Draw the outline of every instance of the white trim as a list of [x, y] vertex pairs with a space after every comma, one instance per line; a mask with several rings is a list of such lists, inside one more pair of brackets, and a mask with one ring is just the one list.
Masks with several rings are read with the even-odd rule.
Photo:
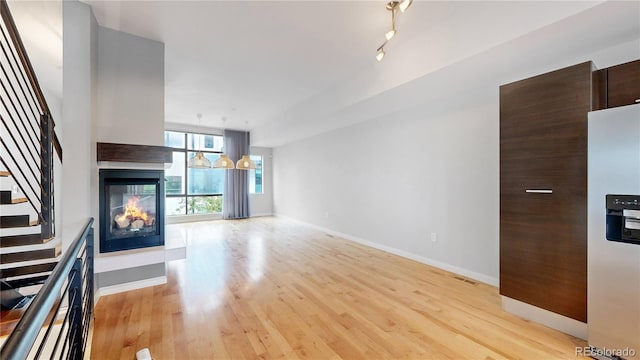
[[96, 291], [95, 296], [95, 303], [101, 296], [105, 296], [123, 292], [130, 291], [153, 286], [162, 285], [167, 283], [167, 275], [158, 277], [142, 280], [109, 286], [100, 288]]
[[165, 122], [165, 131], [180, 132], [192, 133], [206, 135], [210, 135], [223, 136], [223, 129], [218, 128], [187, 124], [177, 123]]
[[501, 296], [502, 300], [502, 306], [503, 310], [534, 322], [539, 323], [552, 328], [579, 338], [586, 340], [588, 327], [586, 323], [528, 304], [505, 296]]
[[256, 213], [254, 214], [253, 214], [249, 217], [267, 217], [274, 216], [274, 214], [272, 213]]
[[432, 266], [476, 280], [496, 287], [499, 287], [499, 279], [467, 269], [422, 256], [411, 253], [407, 251], [391, 247], [360, 238], [347, 234], [335, 231], [318, 225], [307, 223], [303, 221], [276, 213], [275, 216], [303, 224], [320, 231], [351, 241], [380, 250], [419, 262], [428, 265]]
[[177, 224], [184, 223], [205, 221], [222, 220], [222, 213], [210, 213], [208, 214], [201, 214], [179, 215], [167, 215], [165, 218], [165, 224], [169, 225], [170, 224]]

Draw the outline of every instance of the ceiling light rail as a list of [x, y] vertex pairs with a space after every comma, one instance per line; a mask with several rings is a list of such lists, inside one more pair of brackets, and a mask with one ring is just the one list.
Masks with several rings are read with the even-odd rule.
[[386, 9], [391, 12], [391, 29], [385, 33], [385, 40], [382, 45], [377, 48], [376, 58], [379, 63], [384, 57], [385, 53], [384, 48], [388, 42], [396, 35], [396, 21], [397, 11], [400, 10], [403, 14], [409, 7], [412, 4], [413, 0], [400, 0], [398, 1], [391, 1], [386, 4]]

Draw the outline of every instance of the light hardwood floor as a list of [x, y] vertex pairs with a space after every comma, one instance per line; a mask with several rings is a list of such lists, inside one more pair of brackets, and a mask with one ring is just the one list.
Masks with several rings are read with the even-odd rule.
[[401, 359], [545, 359], [574, 358], [575, 346], [586, 346], [585, 342], [551, 329], [526, 321], [501, 310], [498, 289], [489, 285], [461, 281], [456, 275], [416, 262], [334, 237], [291, 221], [278, 218], [257, 218], [249, 220], [204, 222], [169, 226], [183, 233], [187, 241], [187, 259], [170, 262], [167, 268], [168, 284], [102, 297], [96, 307], [91, 359], [134, 359], [136, 350], [148, 347], [154, 359], [297, 359], [371, 359], [378, 358]]

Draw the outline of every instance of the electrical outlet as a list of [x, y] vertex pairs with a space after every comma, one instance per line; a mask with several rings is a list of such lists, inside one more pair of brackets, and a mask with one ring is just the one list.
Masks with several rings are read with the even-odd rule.
[[437, 240], [437, 234], [434, 232], [432, 232], [430, 238], [431, 236], [431, 241], [434, 242], [438, 241]]

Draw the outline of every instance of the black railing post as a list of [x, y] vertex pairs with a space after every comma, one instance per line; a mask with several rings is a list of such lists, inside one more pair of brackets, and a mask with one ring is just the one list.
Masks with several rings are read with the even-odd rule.
[[41, 233], [42, 239], [48, 239], [54, 236], [52, 223], [53, 219], [52, 182], [53, 169], [52, 152], [52, 124], [48, 115], [44, 114], [40, 118], [40, 127], [41, 135], [40, 144], [41, 150], [40, 154], [41, 170], [41, 199], [42, 205], [41, 212]]
[[91, 314], [93, 313], [94, 299], [94, 239], [94, 229], [95, 228], [91, 227], [87, 236], [86, 245], [86, 258], [87, 276], [86, 283], [89, 290], [88, 293], [89, 298], [87, 302], [88, 306], [88, 309], [84, 309]]
[[70, 285], [69, 290], [69, 332], [70, 336], [69, 340], [70, 352], [70, 359], [83, 359], [83, 333], [84, 333], [82, 324], [83, 314], [83, 301], [82, 297], [83, 291], [82, 282], [82, 259], [77, 257], [69, 275], [69, 281]]

